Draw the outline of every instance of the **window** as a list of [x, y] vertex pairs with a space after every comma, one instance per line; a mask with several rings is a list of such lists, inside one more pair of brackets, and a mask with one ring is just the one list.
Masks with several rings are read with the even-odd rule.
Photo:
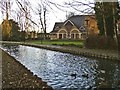
[[79, 39], [79, 34], [76, 34], [76, 39]]
[[81, 26], [80, 29], [81, 31], [85, 31], [85, 27]]
[[62, 34], [59, 34], [59, 39], [62, 39]]
[[63, 38], [66, 38], [66, 34], [63, 34]]
[[85, 26], [88, 26], [89, 22], [89, 20], [87, 18], [85, 21]]
[[74, 39], [74, 34], [71, 34], [71, 38]]

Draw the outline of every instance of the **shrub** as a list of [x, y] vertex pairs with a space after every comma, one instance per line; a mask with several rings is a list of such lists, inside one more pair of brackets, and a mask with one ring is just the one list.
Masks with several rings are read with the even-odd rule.
[[117, 47], [115, 39], [114, 39], [110, 37], [100, 36], [96, 35], [98, 36], [90, 36], [86, 39], [85, 43], [85, 47], [88, 48], [89, 48], [96, 49], [94, 48], [101, 49], [116, 49]]

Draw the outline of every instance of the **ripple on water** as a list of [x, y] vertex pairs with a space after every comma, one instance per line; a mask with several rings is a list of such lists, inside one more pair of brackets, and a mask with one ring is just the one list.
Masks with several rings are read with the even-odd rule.
[[[86, 88], [95, 87], [104, 80], [101, 79], [103, 78], [113, 87], [120, 87], [120, 85], [118, 85], [118, 83], [120, 79], [120, 64], [112, 62], [105, 60], [98, 60], [82, 57], [70, 54], [63, 53], [47, 50], [31, 47], [19, 45], [20, 46], [11, 46], [3, 44], [5, 45], [1, 47], [3, 48], [3, 49], [14, 57], [20, 62], [33, 72], [35, 74], [39, 77], [48, 82], [48, 84], [52, 86], [54, 88]], [[77, 74], [76, 78], [72, 77], [71, 78], [71, 73], [75, 73]], [[86, 74], [88, 74], [88, 78], [85, 77]]]

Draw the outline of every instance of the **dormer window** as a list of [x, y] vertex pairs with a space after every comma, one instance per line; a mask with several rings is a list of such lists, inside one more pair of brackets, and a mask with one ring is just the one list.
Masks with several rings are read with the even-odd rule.
[[79, 29], [82, 31], [85, 31], [85, 27], [83, 26], [82, 25]]

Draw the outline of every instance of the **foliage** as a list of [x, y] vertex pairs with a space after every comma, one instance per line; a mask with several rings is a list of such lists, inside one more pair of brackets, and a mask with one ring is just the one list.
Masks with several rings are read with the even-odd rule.
[[[112, 38], [114, 37], [114, 32], [115, 34], [114, 29], [114, 24], [115, 26], [114, 20], [114, 16], [116, 21], [117, 20], [119, 16], [117, 12], [117, 9], [115, 8], [119, 7], [118, 2], [96, 2], [95, 5], [95, 9], [94, 7], [96, 18], [98, 23], [98, 27], [100, 31], [100, 35], [105, 35], [105, 28], [106, 30], [107, 37], [108, 36]], [[104, 19], [105, 21], [106, 22], [103, 21]]]
[[25, 31], [21, 31], [20, 34], [20, 39], [21, 41], [25, 41], [26, 32]]
[[116, 20], [120, 20], [120, 3], [116, 3], [116, 5], [115, 16]]
[[115, 40], [115, 37], [114, 39], [115, 33], [117, 37], [116, 27], [117, 29], [116, 24], [118, 19], [119, 20], [120, 17], [119, 14], [120, 7], [118, 2], [96, 2], [95, 4], [95, 8], [94, 8], [97, 21], [99, 30], [100, 30], [100, 36], [96, 37], [89, 37], [86, 41], [86, 47], [91, 48], [96, 48], [111, 49], [117, 49], [115, 48], [119, 47], [118, 40], [119, 42], [119, 40], [118, 36]]
[[12, 28], [11, 33], [11, 37], [10, 38], [11, 40], [15, 40], [16, 41], [20, 39], [20, 31], [19, 33], [20, 27], [19, 28], [18, 23], [11, 19], [9, 21], [12, 25], [11, 30]]
[[10, 36], [11, 29], [10, 26], [11, 28], [10, 23], [8, 20], [4, 20], [1, 25], [2, 35], [2, 39], [4, 40], [8, 40]]
[[20, 36], [19, 38], [20, 34], [19, 29], [20, 29], [18, 25], [18, 23], [11, 19], [9, 20], [4, 20], [1, 25], [2, 27], [2, 39], [5, 40], [19, 40]]
[[97, 21], [98, 28], [100, 31], [100, 35], [104, 35], [104, 31], [105, 33], [104, 28], [103, 25], [104, 27], [103, 20], [103, 15], [102, 15], [100, 10], [102, 7], [102, 6], [98, 1], [97, 3], [96, 1], [95, 6], [94, 8]]
[[96, 49], [116, 49], [117, 45], [116, 46], [116, 42], [113, 38], [109, 37], [102, 36], [98, 35], [100, 36], [90, 36], [86, 39], [85, 43], [85, 47], [94, 49], [98, 48]]

